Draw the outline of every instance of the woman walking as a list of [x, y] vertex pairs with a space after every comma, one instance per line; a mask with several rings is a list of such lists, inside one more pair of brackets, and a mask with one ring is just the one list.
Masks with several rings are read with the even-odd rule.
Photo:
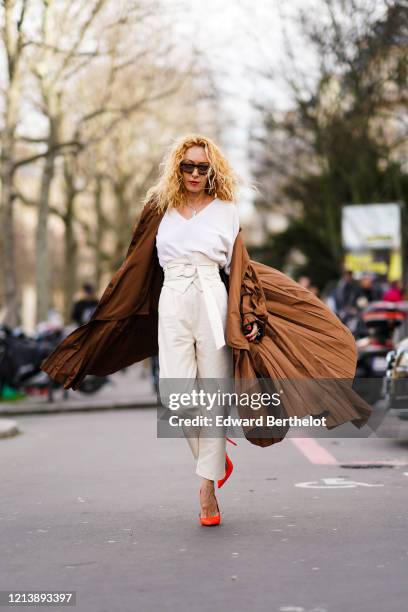
[[[312, 382], [311, 395], [298, 393], [296, 388], [282, 397], [287, 416], [327, 415], [325, 424], [328, 430], [349, 421], [359, 429], [367, 423], [373, 409], [351, 389], [358, 359], [354, 336], [317, 296], [278, 270], [251, 260], [241, 238], [236, 198], [237, 179], [226, 159], [211, 140], [200, 135], [181, 139], [175, 144], [164, 161], [159, 182], [150, 189], [123, 263], [107, 286], [90, 320], [67, 336], [42, 364], [42, 369], [67, 389], [76, 389], [87, 374], [107, 375], [151, 356], [159, 355], [160, 396], [163, 382], [185, 379], [190, 387], [198, 379], [232, 380], [239, 394], [241, 381], [256, 389], [260, 380]], [[220, 524], [221, 515], [215, 493], [215, 484], [222, 487], [232, 472], [232, 463], [226, 452], [226, 437], [219, 434], [208, 437], [200, 430], [186, 437], [196, 462], [196, 472], [202, 480], [200, 492], [200, 523], [205, 526]], [[253, 445], [267, 447], [283, 440], [288, 430], [271, 428], [264, 422], [258, 426], [242, 424], [243, 434]], [[245, 421], [251, 410], [238, 405], [239, 416]], [[268, 408], [260, 408], [255, 416], [268, 417]]]
[[[231, 348], [226, 345], [224, 336], [227, 319], [228, 292], [220, 276], [220, 269], [229, 275], [233, 246], [239, 230], [239, 218], [235, 199], [236, 179], [227, 161], [213, 142], [205, 138], [187, 138], [176, 144], [164, 164], [163, 173], [159, 183], [148, 192], [146, 201], [153, 199], [164, 214], [157, 232], [156, 244], [159, 261], [164, 271], [164, 281], [159, 300], [158, 313], [159, 375], [161, 379], [185, 378], [189, 381], [199, 378], [231, 379], [233, 375]], [[200, 519], [202, 525], [219, 524], [220, 514], [214, 490], [214, 482], [221, 486], [232, 471], [232, 464], [225, 450], [226, 438], [219, 435], [188, 436], [187, 440], [197, 462], [196, 473], [203, 479], [200, 491], [201, 512]], [[260, 330], [256, 321], [246, 336], [252, 342]]]

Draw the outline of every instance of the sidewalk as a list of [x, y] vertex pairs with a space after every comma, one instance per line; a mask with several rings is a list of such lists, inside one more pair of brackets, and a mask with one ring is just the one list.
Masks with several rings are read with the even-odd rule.
[[15, 420], [0, 418], [0, 438], [4, 438], [13, 436], [18, 434], [19, 432], [18, 424]]
[[150, 363], [147, 367], [142, 363], [137, 363], [123, 371], [118, 372], [109, 376], [110, 382], [94, 394], [88, 395], [69, 389], [67, 398], [63, 399], [63, 392], [60, 388], [54, 391], [54, 402], [48, 402], [47, 396], [29, 396], [23, 399], [10, 402], [0, 402], [0, 421], [4, 424], [3, 416], [11, 416], [27, 414], [36, 414], [57, 412], [74, 411], [106, 410], [124, 408], [131, 408], [139, 406], [157, 406], [157, 400], [150, 372]]

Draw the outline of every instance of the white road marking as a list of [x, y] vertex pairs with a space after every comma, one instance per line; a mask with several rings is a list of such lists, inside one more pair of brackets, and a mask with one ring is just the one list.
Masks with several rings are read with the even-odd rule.
[[354, 488], [358, 486], [369, 487], [381, 487], [385, 485], [381, 484], [375, 484], [365, 483], [357, 481], [346, 480], [340, 477], [338, 478], [322, 478], [321, 480], [323, 484], [319, 484], [318, 485], [319, 481], [309, 481], [305, 482], [295, 483], [295, 486], [303, 488], [312, 488], [327, 489], [350, 488]]

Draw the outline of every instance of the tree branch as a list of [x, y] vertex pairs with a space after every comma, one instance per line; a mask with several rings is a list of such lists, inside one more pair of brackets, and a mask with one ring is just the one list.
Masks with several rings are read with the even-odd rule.
[[56, 151], [60, 151], [62, 149], [70, 147], [75, 147], [79, 150], [83, 148], [82, 144], [76, 140], [71, 142], [61, 143], [49, 148], [46, 152], [37, 154], [17, 161], [12, 165], [14, 170], [24, 165], [26, 165], [48, 156]]

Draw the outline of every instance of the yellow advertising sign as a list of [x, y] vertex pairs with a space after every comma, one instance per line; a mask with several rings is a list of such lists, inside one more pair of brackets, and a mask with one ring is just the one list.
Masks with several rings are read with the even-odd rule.
[[345, 267], [355, 273], [375, 273], [386, 277], [389, 282], [396, 280], [400, 280], [402, 276], [402, 266], [401, 255], [399, 251], [392, 251], [390, 254], [390, 259], [389, 264], [387, 261], [375, 259], [374, 253], [366, 252], [359, 253], [353, 252], [346, 253], [344, 260]]

